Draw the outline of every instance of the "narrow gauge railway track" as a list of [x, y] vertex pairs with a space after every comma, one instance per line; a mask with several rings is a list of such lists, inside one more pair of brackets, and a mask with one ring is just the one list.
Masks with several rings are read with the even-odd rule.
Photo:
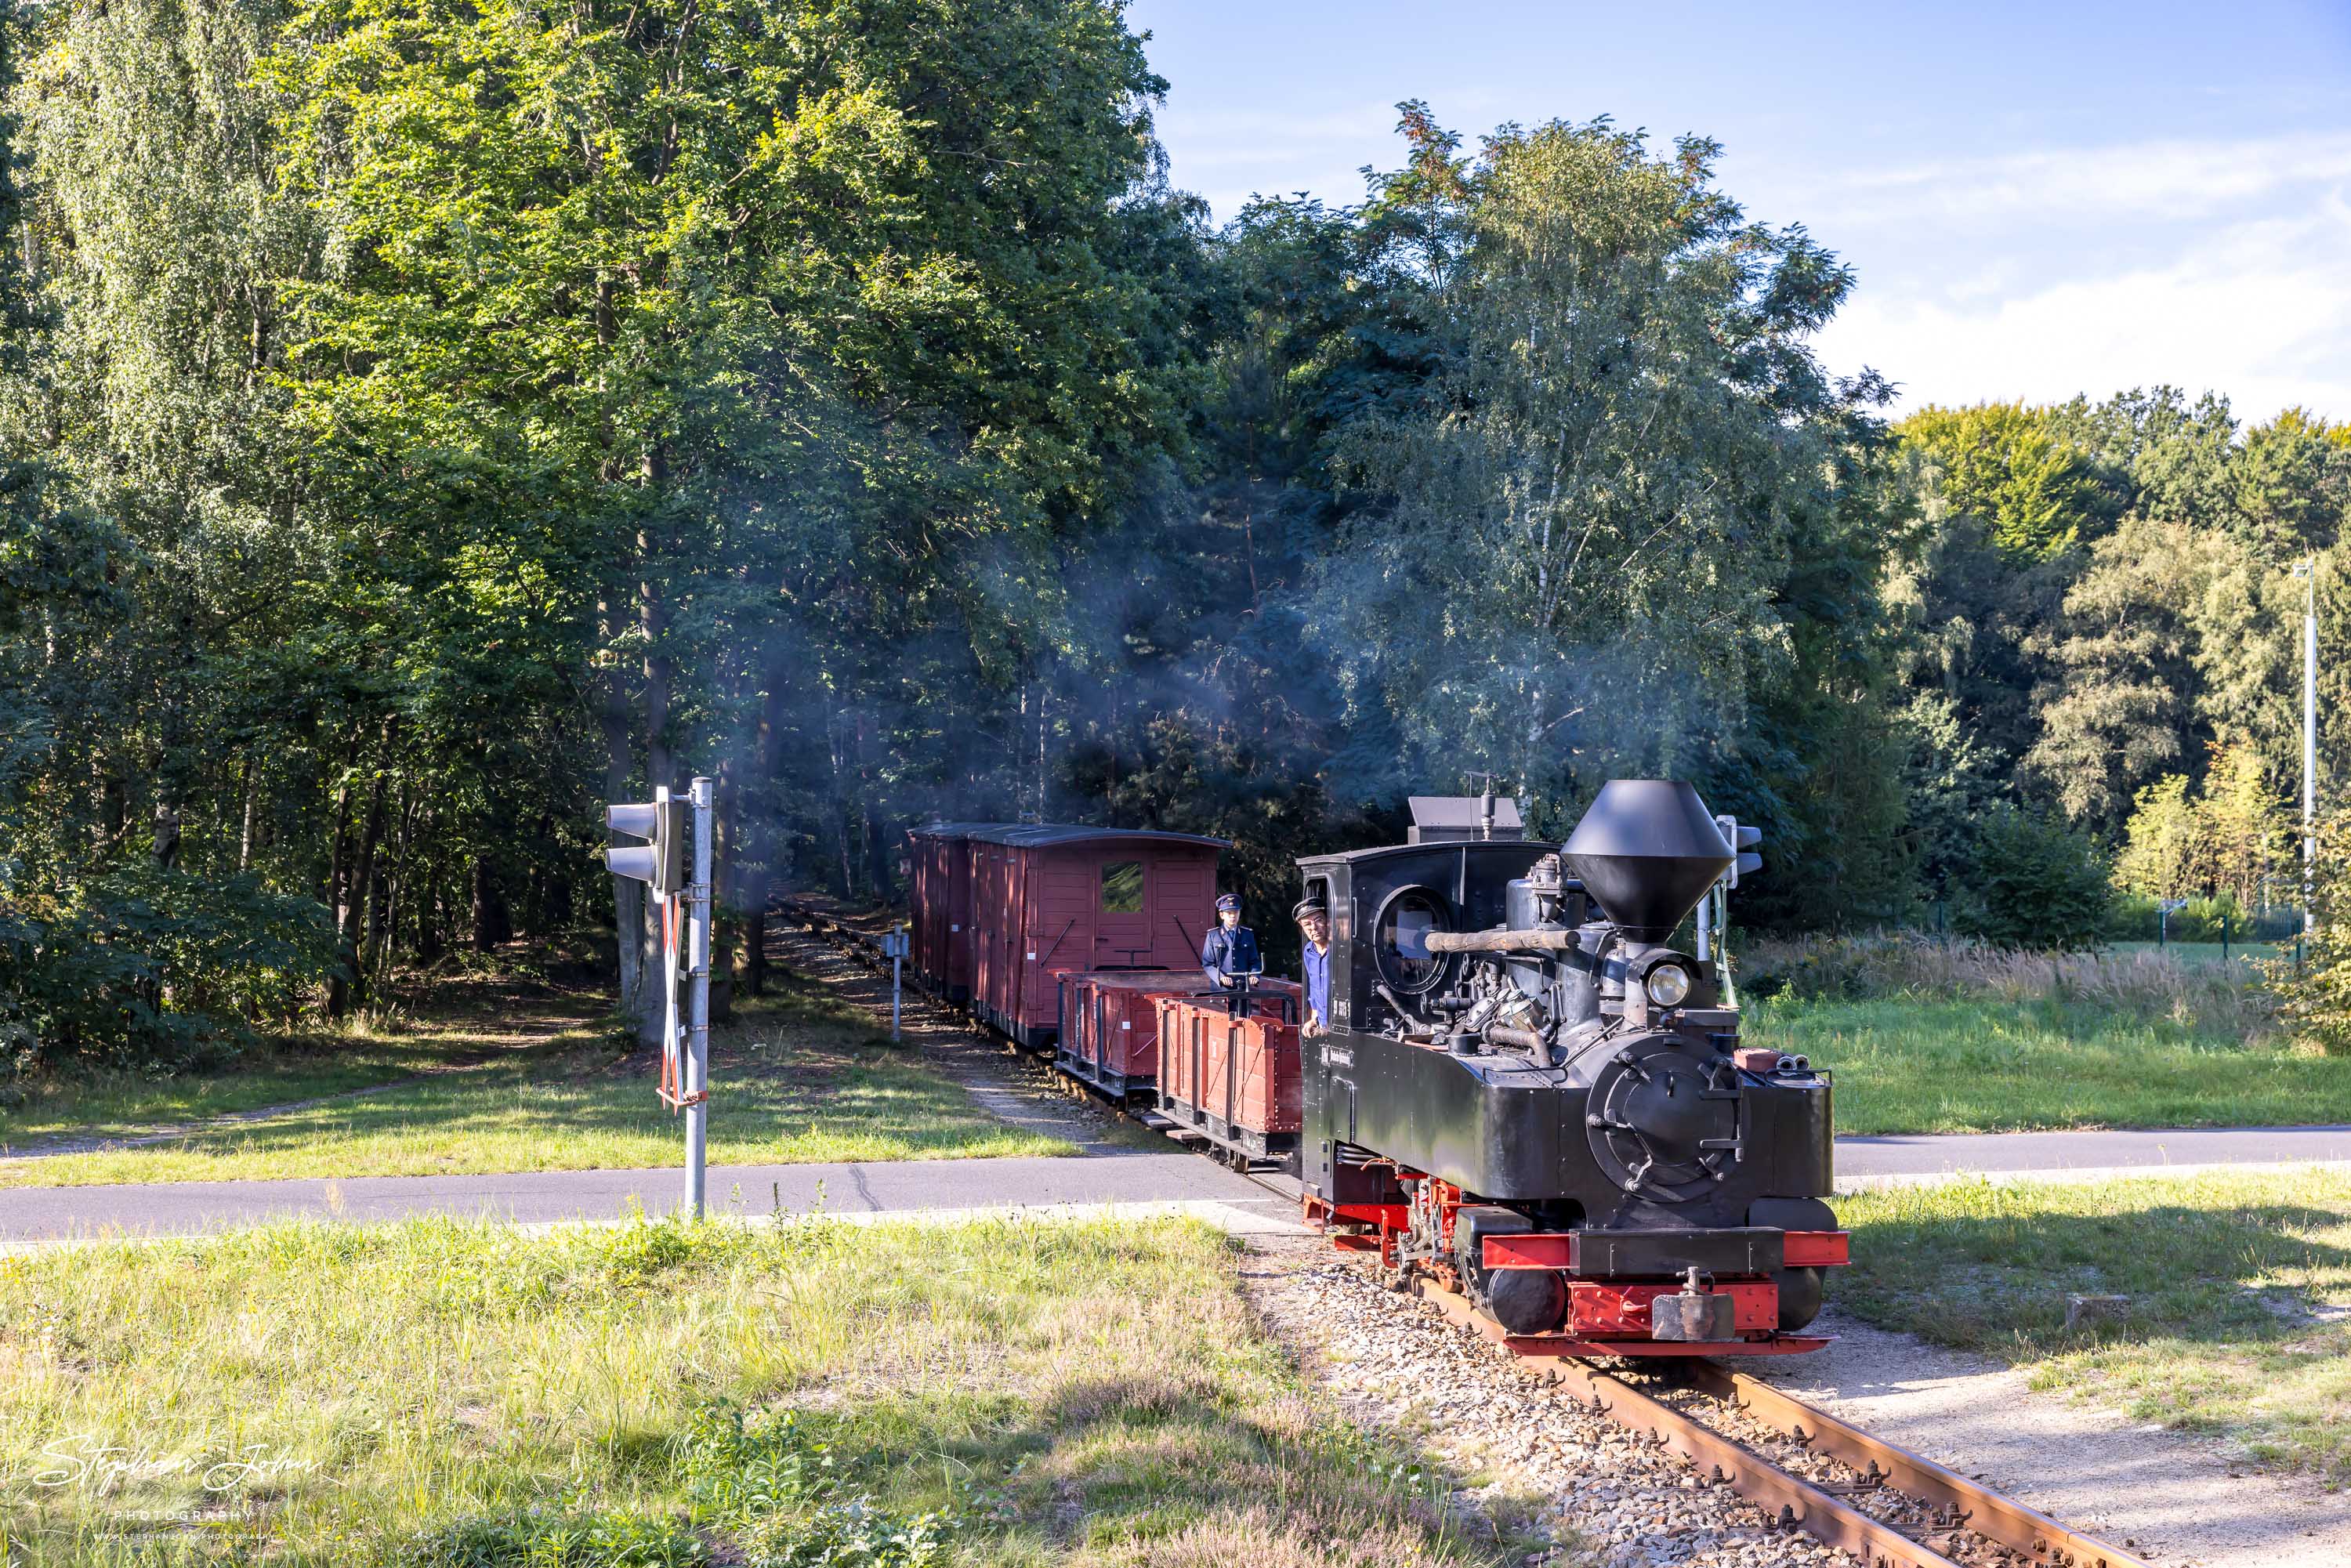
[[[1458, 1293], [1416, 1278], [1408, 1291], [1454, 1323], [1514, 1353], [1527, 1371], [1567, 1397], [1678, 1456], [1711, 1484], [1722, 1485], [1774, 1517], [1782, 1529], [1802, 1531], [1873, 1568], [2148, 1568], [2145, 1560], [2065, 1526], [1940, 1465], [1877, 1437], [1718, 1360], [1689, 1357], [1640, 1376], [1583, 1358], [1529, 1354]], [[888, 969], [880, 942], [830, 912], [787, 899], [777, 907], [853, 960]], [[1167, 1131], [1171, 1125], [1068, 1080], [1078, 1092], [1143, 1125]], [[1251, 1170], [1239, 1173], [1269, 1194], [1290, 1201], [1299, 1195]], [[1785, 1450], [1784, 1465], [1764, 1450]]]
[[[1591, 1409], [1677, 1455], [1711, 1481], [1775, 1514], [1782, 1528], [1798, 1529], [1875, 1568], [1977, 1568], [1980, 1565], [2026, 1563], [2054, 1568], [2149, 1568], [2140, 1558], [2078, 1531], [1941, 1466], [1864, 1431], [1718, 1360], [1693, 1358], [1657, 1369], [1655, 1393], [1592, 1360], [1517, 1353], [1528, 1371]], [[1505, 1335], [1458, 1293], [1416, 1280], [1411, 1291], [1455, 1323], [1501, 1344]], [[1765, 1447], [1793, 1450], [1785, 1467], [1760, 1450]], [[1799, 1474], [1795, 1465], [1827, 1474]]]

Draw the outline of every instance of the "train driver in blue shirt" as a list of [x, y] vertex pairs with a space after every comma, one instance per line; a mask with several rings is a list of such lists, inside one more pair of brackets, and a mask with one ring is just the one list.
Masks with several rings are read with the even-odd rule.
[[1323, 902], [1309, 898], [1294, 906], [1293, 916], [1302, 932], [1301, 963], [1306, 1003], [1301, 1025], [1305, 1032], [1316, 1032], [1328, 1028], [1330, 1002], [1330, 960], [1328, 909]]
[[1236, 977], [1256, 973], [1262, 967], [1254, 931], [1240, 924], [1240, 902], [1238, 896], [1228, 893], [1216, 899], [1217, 925], [1209, 930], [1202, 945], [1201, 962], [1210, 988], [1221, 992], [1237, 988]]

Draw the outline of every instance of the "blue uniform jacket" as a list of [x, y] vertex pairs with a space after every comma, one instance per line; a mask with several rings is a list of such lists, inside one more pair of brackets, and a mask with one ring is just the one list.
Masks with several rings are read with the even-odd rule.
[[1331, 953], [1328, 948], [1318, 950], [1311, 939], [1302, 944], [1301, 962], [1307, 1007], [1326, 1029], [1330, 1026], [1330, 971]]
[[1249, 927], [1239, 926], [1228, 931], [1219, 925], [1207, 933], [1202, 946], [1201, 962], [1210, 986], [1219, 988], [1227, 988], [1226, 975], [1257, 971], [1261, 966], [1256, 936]]

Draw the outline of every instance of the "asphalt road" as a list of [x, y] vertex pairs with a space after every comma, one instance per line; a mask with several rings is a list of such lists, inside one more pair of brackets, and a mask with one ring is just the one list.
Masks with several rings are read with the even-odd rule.
[[1839, 1137], [1835, 1143], [1835, 1167], [1840, 1183], [1952, 1174], [2129, 1170], [2165, 1166], [2351, 1161], [2351, 1125], [2294, 1127], [2036, 1132], [1985, 1134], [1895, 1134]]
[[[667, 1169], [0, 1189], [0, 1240], [34, 1241], [108, 1232], [185, 1233], [300, 1216], [373, 1222], [431, 1212], [529, 1222], [616, 1218], [640, 1205], [649, 1215], [670, 1212], [682, 1197], [683, 1172]], [[884, 1212], [1162, 1202], [1225, 1204], [1253, 1213], [1282, 1208], [1283, 1199], [1195, 1153], [1105, 1150], [1084, 1156], [711, 1168], [706, 1188], [712, 1211], [747, 1215]], [[2315, 1127], [1851, 1137], [1837, 1141], [1837, 1170], [1841, 1186], [1926, 1180], [1959, 1174], [2100, 1172], [2351, 1160], [2351, 1126]]]
[[[470, 1176], [184, 1183], [0, 1189], [0, 1239], [25, 1240], [88, 1234], [103, 1229], [180, 1233], [298, 1216], [373, 1222], [428, 1212], [531, 1222], [622, 1218], [635, 1206], [654, 1216], [674, 1210], [683, 1199], [683, 1167], [659, 1170], [601, 1170]], [[1085, 1156], [709, 1167], [705, 1190], [711, 1212], [744, 1215], [906, 1211], [1024, 1206], [1264, 1198], [1264, 1190], [1206, 1158], [1171, 1148], [1167, 1153], [1112, 1152]]]

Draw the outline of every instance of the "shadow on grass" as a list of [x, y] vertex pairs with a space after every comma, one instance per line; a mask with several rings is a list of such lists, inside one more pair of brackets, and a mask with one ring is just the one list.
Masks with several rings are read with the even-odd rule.
[[987, 1411], [967, 1398], [892, 1400], [831, 1422], [835, 1445], [860, 1452], [852, 1469], [885, 1505], [904, 1512], [964, 1504], [971, 1522], [999, 1533], [986, 1560], [1016, 1563], [1080, 1555], [1089, 1562], [1281, 1567], [1339, 1563], [1363, 1568], [1499, 1562], [1525, 1550], [1515, 1519], [1463, 1518], [1448, 1503], [1466, 1479], [1437, 1467], [1400, 1440], [1343, 1423], [1302, 1396], [1259, 1400], [1209, 1374], [1101, 1376], [1075, 1374], [1029, 1401], [1004, 1400]]
[[[2196, 1342], [2293, 1339], [2328, 1315], [2320, 1281], [2330, 1276], [2351, 1285], [2351, 1246], [2309, 1239], [2307, 1232], [2345, 1228], [2346, 1214], [2304, 1205], [2272, 1204], [2222, 1211], [2165, 1204], [2127, 1214], [2074, 1216], [2038, 1213], [1919, 1220], [1862, 1220], [1855, 1225], [1855, 1252], [1869, 1254], [1869, 1267], [1838, 1292], [1841, 1304], [1865, 1312], [1874, 1302], [1905, 1300], [1911, 1328], [1943, 1343], [1993, 1350], [2021, 1342], [2044, 1350], [2158, 1335]], [[2076, 1294], [2122, 1296], [2127, 1303], [2120, 1319], [2066, 1327], [2070, 1299]]]
[[[674, 1160], [680, 1125], [654, 1092], [658, 1059], [602, 1021], [413, 1082], [246, 1122], [194, 1129], [166, 1143], [0, 1165], [0, 1185], [31, 1185], [448, 1174], [654, 1166]], [[870, 1018], [816, 995], [796, 991], [747, 1002], [733, 1024], [713, 1030], [710, 1158], [714, 1164], [762, 1164], [1074, 1153], [1067, 1141], [998, 1123], [955, 1083], [925, 1067], [919, 1055], [874, 1039]]]
[[0, 1109], [0, 1147], [34, 1151], [54, 1142], [135, 1137], [289, 1103], [378, 1088], [411, 1078], [468, 1069], [506, 1059], [531, 1060], [580, 1044], [587, 1031], [601, 1028], [611, 1003], [602, 991], [496, 976], [460, 976], [444, 981], [429, 1013], [374, 1015], [340, 1030], [265, 1038], [183, 1064], [127, 1067], [70, 1061], [12, 1088], [20, 1103]]
[[683, 1433], [648, 1438], [632, 1465], [643, 1481], [693, 1500], [684, 1509], [537, 1507], [442, 1524], [400, 1547], [401, 1560], [430, 1568], [564, 1568], [618, 1561], [668, 1566], [719, 1561], [868, 1563], [869, 1568], [931, 1568], [953, 1559], [1013, 1565], [1070, 1561], [1173, 1568], [1467, 1568], [1511, 1561], [1525, 1548], [1508, 1527], [1452, 1511], [1447, 1493], [1461, 1479], [1426, 1469], [1406, 1448], [1308, 1416], [1300, 1399], [1237, 1411], [1234, 1392], [1204, 1380], [1077, 1377], [1032, 1401], [959, 1396], [882, 1398], [853, 1414], [781, 1407], [747, 1412], [726, 1404], [696, 1411]]
[[[434, 1218], [371, 1228], [296, 1224], [182, 1243], [40, 1255], [0, 1270], [5, 1321], [44, 1324], [38, 1343], [0, 1342], [23, 1374], [0, 1382], [0, 1467], [16, 1472], [70, 1433], [124, 1434], [163, 1456], [211, 1452], [225, 1412], [248, 1412], [234, 1441], [306, 1464], [231, 1498], [250, 1510], [249, 1551], [218, 1560], [517, 1568], [705, 1561], [847, 1562], [926, 1568], [948, 1559], [889, 1545], [952, 1531], [953, 1561], [1041, 1568], [1043, 1564], [1494, 1565], [1513, 1560], [1510, 1532], [1458, 1517], [1449, 1503], [1466, 1479], [1428, 1464], [1403, 1437], [1363, 1430], [1311, 1392], [1281, 1349], [1249, 1331], [1227, 1239], [1192, 1223], [849, 1227], [812, 1220], [771, 1228], [667, 1221], [528, 1238], [496, 1225]], [[203, 1556], [210, 1527], [186, 1522], [210, 1501], [192, 1472], [175, 1469], [19, 1500], [13, 1563], [130, 1563], [152, 1521]]]
[[1995, 1187], [1976, 1184], [1852, 1198], [1842, 1212], [1853, 1230], [1856, 1267], [1833, 1285], [1836, 1303], [1866, 1321], [2025, 1364], [2040, 1385], [2092, 1393], [2143, 1419], [2230, 1436], [2269, 1462], [2314, 1469], [2335, 1482], [2351, 1477], [2351, 1180], [2268, 1175], [2151, 1190], [2119, 1184], [2092, 1188]]

